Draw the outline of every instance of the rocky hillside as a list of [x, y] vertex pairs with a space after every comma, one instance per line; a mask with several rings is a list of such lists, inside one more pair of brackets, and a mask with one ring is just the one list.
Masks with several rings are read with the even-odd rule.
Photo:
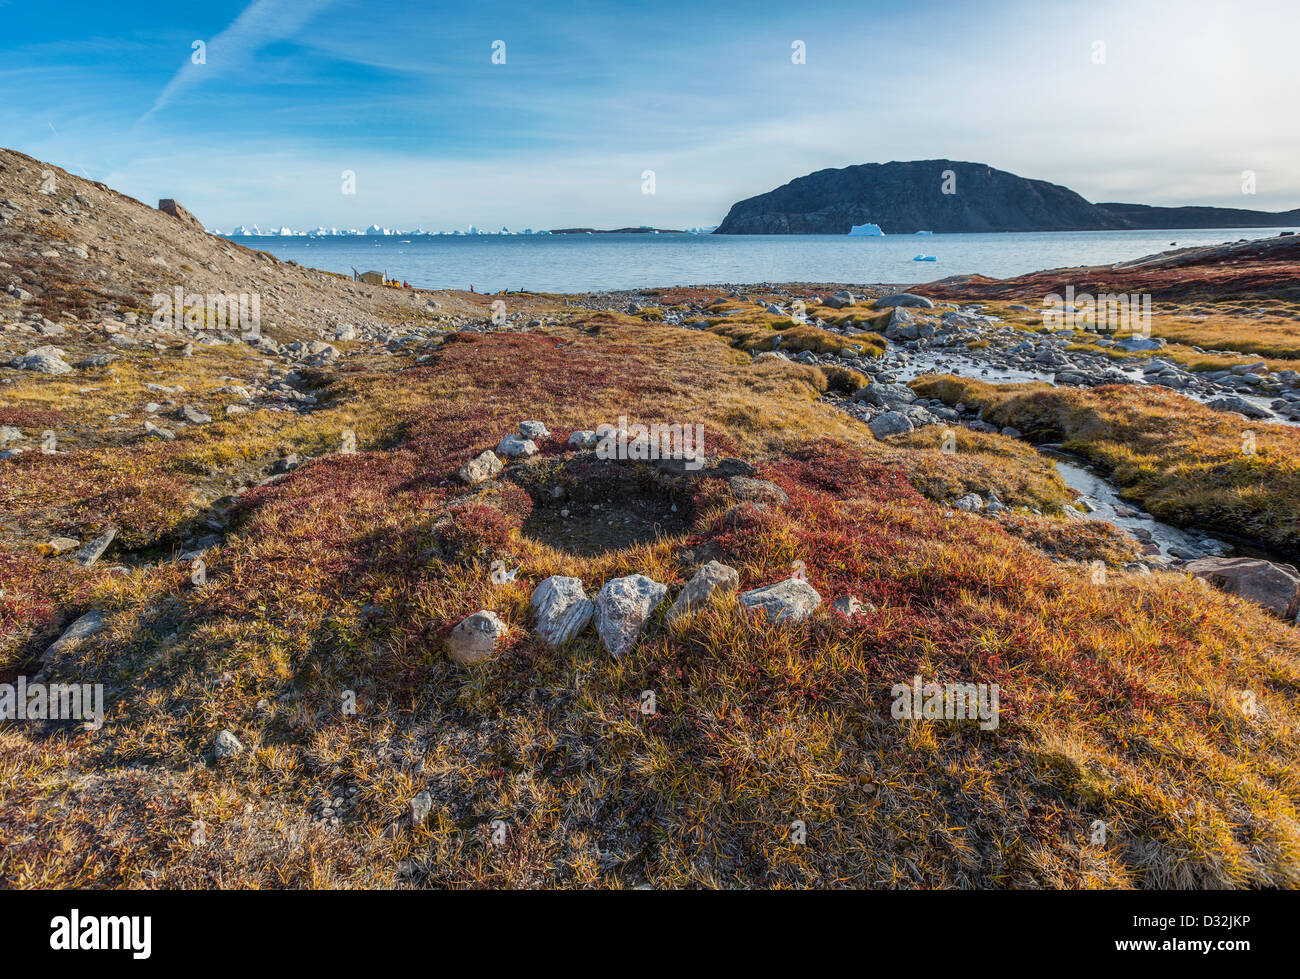
[[303, 267], [209, 234], [180, 206], [175, 214], [145, 205], [109, 188], [9, 149], [0, 150], [0, 316], [39, 314], [97, 323], [148, 320], [154, 312], [153, 295], [170, 294], [178, 287], [195, 294], [258, 295], [263, 331], [276, 339], [331, 340], [347, 325], [360, 335], [375, 335], [387, 318], [429, 322], [481, 313], [485, 301], [480, 297], [376, 287], [352, 282], [350, 278]]
[[1121, 204], [1093, 204], [1067, 188], [1040, 180], [1027, 179], [983, 164], [945, 160], [930, 160], [861, 165], [817, 171], [772, 191], [734, 204], [715, 234], [847, 234], [851, 226], [874, 223], [887, 234], [910, 234], [923, 229], [941, 233], [1133, 229], [1150, 228], [1290, 226], [1300, 224], [1300, 210], [1276, 213], [1219, 208], [1171, 208]]

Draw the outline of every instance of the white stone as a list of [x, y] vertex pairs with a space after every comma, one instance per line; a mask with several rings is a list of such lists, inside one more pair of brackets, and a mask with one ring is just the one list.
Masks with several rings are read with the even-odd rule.
[[746, 607], [763, 611], [770, 621], [802, 620], [821, 604], [821, 597], [807, 582], [800, 579], [788, 579], [773, 584], [741, 593], [737, 600]]
[[546, 579], [534, 590], [530, 602], [537, 611], [537, 633], [548, 646], [557, 647], [571, 640], [581, 633], [591, 621], [594, 611], [594, 605], [583, 589], [581, 579], [556, 575]]
[[635, 646], [651, 614], [667, 595], [667, 587], [643, 575], [635, 574], [607, 582], [598, 595], [595, 605], [595, 620], [598, 633], [606, 650], [616, 659]]

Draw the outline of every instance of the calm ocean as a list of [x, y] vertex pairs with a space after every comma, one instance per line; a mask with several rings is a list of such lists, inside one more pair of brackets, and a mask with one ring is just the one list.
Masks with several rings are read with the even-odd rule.
[[[1274, 236], [1284, 229], [1245, 229], [920, 235], [876, 237], [822, 236], [612, 235], [371, 237], [314, 238], [298, 237], [238, 237], [237, 242], [307, 266], [342, 273], [377, 270], [421, 288], [474, 288], [479, 291], [523, 290], [566, 293], [661, 286], [759, 282], [918, 283], [958, 274], [976, 273], [1001, 278], [1049, 268], [1105, 264], [1131, 259], [1170, 248]], [[919, 253], [935, 257], [936, 261], [913, 261]]]

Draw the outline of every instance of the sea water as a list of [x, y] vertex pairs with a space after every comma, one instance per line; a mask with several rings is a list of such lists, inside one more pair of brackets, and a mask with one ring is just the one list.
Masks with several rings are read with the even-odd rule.
[[[345, 274], [375, 270], [420, 288], [474, 289], [480, 292], [519, 290], [566, 293], [665, 286], [763, 282], [922, 283], [952, 275], [974, 273], [1001, 278], [1050, 268], [1110, 264], [1178, 247], [1276, 236], [1281, 229], [1175, 230], [861, 236], [742, 236], [699, 234], [636, 234], [289, 237], [263, 236], [233, 238], [240, 243], [307, 266]], [[920, 250], [936, 261], [912, 261]]]

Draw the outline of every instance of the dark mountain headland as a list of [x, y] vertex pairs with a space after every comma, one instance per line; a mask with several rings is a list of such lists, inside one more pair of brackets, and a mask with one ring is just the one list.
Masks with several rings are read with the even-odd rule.
[[1300, 209], [1278, 212], [1216, 207], [1164, 207], [1119, 203], [1092, 204], [1071, 189], [1044, 181], [1025, 178], [984, 164], [941, 160], [865, 164], [818, 171], [733, 205], [715, 234], [847, 234], [853, 225], [876, 224], [886, 234], [909, 234], [924, 230], [944, 233], [1203, 228], [1285, 227], [1300, 224]]

